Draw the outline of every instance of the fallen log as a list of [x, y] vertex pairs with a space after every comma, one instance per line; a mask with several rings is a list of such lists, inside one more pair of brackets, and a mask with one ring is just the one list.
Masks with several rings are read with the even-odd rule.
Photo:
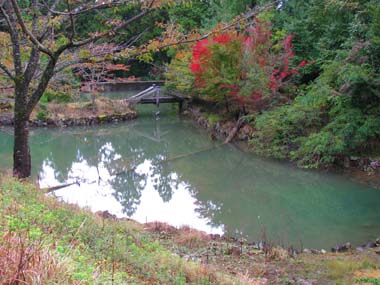
[[243, 123], [243, 118], [241, 118], [243, 117], [239, 118], [234, 127], [231, 131], [229, 135], [224, 142], [224, 144], [227, 144], [231, 142], [233, 138], [234, 138], [241, 127]]
[[65, 184], [52, 187], [44, 188], [41, 189], [42, 191], [46, 193], [50, 193], [60, 189], [68, 187], [76, 184], [76, 185], [80, 186], [79, 180], [75, 182]]

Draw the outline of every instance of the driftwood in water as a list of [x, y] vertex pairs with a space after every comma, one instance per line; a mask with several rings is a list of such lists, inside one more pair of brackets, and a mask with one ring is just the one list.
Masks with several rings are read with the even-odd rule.
[[76, 184], [76, 185], [80, 186], [80, 184], [78, 181], [74, 182], [65, 184], [52, 187], [40, 189], [46, 193], [50, 193], [60, 189], [68, 187]]
[[241, 127], [243, 123], [243, 119], [241, 118], [239, 118], [234, 127], [231, 131], [228, 137], [225, 139], [224, 144], [227, 144], [231, 142], [233, 138], [234, 138]]
[[179, 159], [180, 159], [191, 156], [204, 152], [212, 150], [224, 144], [219, 144], [219, 145], [207, 147], [193, 152], [176, 156], [167, 158], [167, 159], [162, 160], [157, 163], [165, 163]]
[[[183, 154], [165, 159], [158, 162], [155, 164], [160, 164], [165, 163], [179, 159], [187, 157], [201, 153], [207, 151], [212, 150], [218, 146], [222, 145], [224, 144], [220, 144], [220, 145], [208, 147], [198, 150], [194, 152]], [[129, 167], [129, 168], [118, 171], [115, 172], [110, 175], [112, 176], [117, 176], [128, 173], [128, 172], [133, 171], [138, 167], [135, 166], [133, 167]]]
[[[202, 149], [189, 153], [183, 154], [176, 156], [167, 158], [158, 162], [157, 164], [160, 164], [165, 163], [184, 158], [215, 149], [217, 147], [230, 143], [233, 138], [234, 138], [241, 127], [243, 123], [243, 118], [239, 118], [234, 127], [231, 131], [229, 135], [224, 142], [224, 143], [217, 145], [206, 147]], [[136, 167], [131, 167], [124, 170], [118, 171], [110, 175], [115, 176], [121, 175], [127, 173], [136, 169]]]

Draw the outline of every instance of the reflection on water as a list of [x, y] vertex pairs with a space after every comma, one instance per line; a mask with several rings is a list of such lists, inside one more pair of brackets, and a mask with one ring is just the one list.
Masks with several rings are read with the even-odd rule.
[[[94, 211], [106, 210], [118, 216], [127, 216], [142, 222], [160, 220], [178, 226], [186, 224], [211, 233], [226, 233], [246, 236], [250, 239], [260, 239], [265, 237], [275, 242], [321, 248], [349, 241], [356, 244], [372, 240], [380, 233], [380, 211], [378, 205], [380, 192], [330, 175], [294, 169], [287, 164], [259, 159], [254, 156], [243, 153], [231, 146], [220, 146], [209, 140], [208, 135], [187, 121], [177, 117], [171, 107], [163, 107], [159, 121], [152, 115], [154, 108], [147, 108], [138, 120], [118, 125], [106, 125], [92, 128], [46, 129], [32, 130], [31, 145], [34, 169], [34, 176], [38, 178], [42, 187], [54, 186], [78, 180], [80, 187], [76, 185], [56, 191], [56, 195], [66, 201], [89, 207]], [[11, 157], [11, 136], [0, 133], [0, 157]], [[175, 157], [194, 152], [209, 147], [209, 151], [171, 160]]]

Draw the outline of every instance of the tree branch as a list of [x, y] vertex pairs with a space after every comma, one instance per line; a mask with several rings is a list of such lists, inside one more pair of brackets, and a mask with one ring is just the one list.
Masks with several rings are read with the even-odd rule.
[[50, 12], [55, 15], [68, 16], [76, 16], [85, 13], [95, 10], [100, 9], [107, 9], [111, 7], [111, 6], [114, 7], [123, 5], [133, 2], [130, 0], [126, 0], [128, 1], [118, 1], [106, 3], [103, 2], [103, 3], [95, 5], [88, 7], [78, 7], [72, 11], [66, 12], [57, 11], [53, 9], [49, 8], [46, 4], [46, 7], [49, 11]]
[[[71, 33], [69, 37], [70, 42], [72, 42], [75, 36], [76, 31], [75, 30], [75, 23], [74, 16], [70, 14], [70, 19], [71, 29]], [[69, 2], [70, 1], [66, 0], [66, 3], [69, 11], [71, 11], [71, 7]]]
[[2, 69], [7, 75], [10, 79], [14, 81], [15, 80], [15, 76], [12, 73], [4, 64], [0, 62], [0, 69]]
[[54, 57], [51, 57], [47, 65], [44, 70], [38, 85], [36, 89], [32, 94], [27, 103], [26, 109], [27, 113], [28, 117], [29, 116], [40, 99], [49, 83], [50, 80], [54, 74], [54, 69], [57, 62], [57, 58], [53, 56]]
[[21, 14], [20, 8], [18, 5], [17, 0], [10, 0], [12, 3], [13, 8], [16, 14], [17, 18], [22, 30], [27, 36], [32, 43], [37, 46], [40, 51], [50, 56], [51, 57], [53, 57], [53, 53], [40, 42], [35, 36], [32, 32], [30, 32], [25, 23]]
[[[46, 7], [47, 6], [48, 11], [46, 16], [45, 19], [44, 23], [43, 23], [41, 31], [41, 35], [39, 36], [39, 40], [42, 41], [45, 37], [48, 31], [48, 25], [49, 21], [51, 18], [52, 14], [49, 10], [49, 8], [45, 2]], [[59, 4], [60, 0], [55, 0], [51, 7], [53, 10]]]
[[[15, 74], [14, 80], [15, 78], [22, 74], [22, 68], [21, 53], [20, 48], [19, 35], [17, 29], [17, 24], [12, 14], [8, 14], [6, 10], [6, 9], [10, 10], [9, 2], [5, 2], [0, 7], [1, 14], [2, 14], [6, 21], [9, 28], [10, 32], [12, 47], [13, 58], [14, 62]], [[5, 8], [2, 6], [6, 5]]]
[[[169, 43], [158, 47], [158, 49], [163, 49], [181, 44], [184, 44], [196, 42], [209, 37], [212, 35], [225, 31], [245, 20], [249, 19], [256, 16], [260, 13], [269, 9], [275, 7], [273, 2], [257, 9], [252, 9], [237, 19], [225, 26], [217, 30], [213, 31], [211, 31], [196, 38], [192, 39], [186, 39], [186, 38], [179, 40], [175, 42]], [[147, 53], [151, 52], [149, 51], [146, 51], [134, 54], [133, 55], [134, 57]]]
[[39, 55], [39, 51], [37, 47], [33, 46], [30, 55], [29, 59], [30, 58], [24, 73], [24, 81], [26, 85], [30, 85], [29, 84], [33, 78], [34, 75], [38, 67]]
[[100, 39], [105, 38], [111, 37], [113, 36], [120, 30], [127, 27], [130, 24], [140, 19], [149, 13], [153, 10], [153, 5], [155, 1], [156, 0], [151, 0], [151, 1], [147, 8], [145, 9], [140, 13], [125, 21], [121, 24], [106, 32], [98, 34], [93, 37], [77, 42], [73, 42], [72, 47], [80, 47], [87, 44], [94, 42], [95, 42]]

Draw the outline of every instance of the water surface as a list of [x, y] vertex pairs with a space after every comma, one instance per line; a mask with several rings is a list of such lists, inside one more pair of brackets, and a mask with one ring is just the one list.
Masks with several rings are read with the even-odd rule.
[[[127, 216], [140, 222], [160, 220], [176, 226], [188, 225], [210, 233], [241, 235], [253, 240], [265, 239], [286, 245], [325, 248], [349, 241], [357, 245], [375, 239], [380, 233], [380, 191], [351, 182], [342, 177], [297, 169], [288, 164], [258, 158], [228, 145], [220, 146], [219, 142], [211, 141], [205, 131], [198, 128], [190, 121], [177, 116], [175, 107], [162, 104], [160, 118], [154, 117], [155, 107], [144, 107], [138, 120], [116, 125], [104, 125], [90, 128], [44, 129], [31, 130], [31, 147], [34, 178], [39, 180], [41, 187], [47, 187], [75, 181], [80, 182], [80, 187], [75, 185], [56, 191], [55, 195], [66, 201], [89, 207], [92, 211], [106, 210], [120, 217]], [[0, 166], [11, 167], [12, 136], [3, 129], [0, 133]], [[190, 154], [204, 149], [209, 150], [195, 154]]]

